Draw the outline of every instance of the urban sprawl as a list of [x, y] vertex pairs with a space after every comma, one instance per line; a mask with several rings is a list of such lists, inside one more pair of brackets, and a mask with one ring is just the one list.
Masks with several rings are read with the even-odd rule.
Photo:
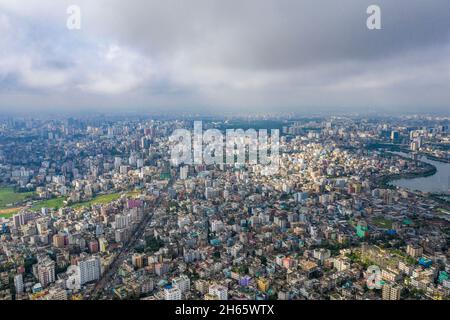
[[[395, 118], [345, 116], [306, 118], [257, 115], [253, 117], [203, 120], [203, 129], [257, 128], [280, 129], [278, 171], [270, 174], [262, 163], [198, 164], [172, 163], [170, 135], [177, 129], [192, 130], [194, 121], [188, 117], [177, 120], [162, 118], [103, 117], [54, 119], [6, 118], [0, 121], [0, 299], [33, 300], [129, 299], [162, 300], [266, 300], [315, 299], [348, 300], [450, 299], [450, 216], [449, 189], [436, 193], [396, 187], [393, 180], [432, 176], [439, 173], [433, 165], [423, 161], [423, 157], [444, 163], [450, 163], [450, 118], [434, 116], [406, 116]], [[379, 273], [368, 272], [370, 266], [378, 266]], [[374, 278], [375, 288], [368, 283]]]

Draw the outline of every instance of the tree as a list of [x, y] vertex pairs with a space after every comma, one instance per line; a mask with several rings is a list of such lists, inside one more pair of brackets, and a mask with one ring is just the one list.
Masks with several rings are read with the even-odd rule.
[[266, 266], [267, 264], [267, 258], [264, 256], [260, 256], [260, 260], [262, 265]]

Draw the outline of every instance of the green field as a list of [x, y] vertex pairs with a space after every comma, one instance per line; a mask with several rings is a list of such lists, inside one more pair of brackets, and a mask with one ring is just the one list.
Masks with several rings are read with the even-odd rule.
[[392, 227], [392, 221], [381, 217], [377, 217], [372, 220], [373, 222], [377, 227], [389, 229]]
[[[9, 218], [20, 210], [21, 206], [13, 206], [13, 204], [22, 202], [33, 195], [33, 192], [21, 193], [17, 193], [11, 188], [0, 188], [0, 217], [5, 218]], [[120, 198], [121, 194], [119, 193], [112, 193], [114, 194], [99, 195], [88, 201], [73, 204], [69, 207], [76, 209], [81, 208], [86, 208], [92, 205], [107, 204]], [[65, 196], [56, 198], [40, 201], [33, 205], [32, 209], [37, 210], [44, 208], [58, 209], [64, 207]], [[133, 191], [126, 195], [133, 196], [139, 192]]]
[[21, 202], [28, 198], [30, 198], [33, 194], [33, 192], [29, 192], [19, 193], [14, 191], [13, 188], [0, 188], [0, 208], [5, 208], [13, 206], [16, 203]]
[[20, 207], [18, 205], [14, 205], [20, 203], [31, 197], [33, 194], [33, 192], [27, 192], [21, 193], [15, 192], [13, 188], [2, 187], [4, 188], [0, 188], [0, 217], [8, 218], [19, 211]]
[[[90, 200], [82, 202], [69, 205], [69, 207], [76, 209], [81, 208], [90, 207], [91, 205], [106, 204], [111, 202], [120, 198], [120, 193], [115, 193], [113, 194], [101, 195], [97, 196]], [[65, 207], [64, 202], [66, 198], [64, 197], [55, 198], [38, 202], [37, 204], [33, 206], [33, 209], [49, 208], [56, 209], [60, 208]]]
[[92, 205], [106, 204], [116, 200], [120, 198], [120, 193], [112, 193], [114, 194], [101, 195], [97, 196], [92, 199], [88, 201], [83, 202], [74, 204], [69, 207], [71, 207], [75, 209], [80, 208], [89, 207]]
[[38, 202], [35, 206], [34, 204], [33, 209], [37, 209], [39, 210], [43, 208], [60, 209], [58, 208], [64, 207], [64, 203], [63, 203], [65, 199], [64, 197], [59, 197], [57, 198], [56, 198], [45, 200]]

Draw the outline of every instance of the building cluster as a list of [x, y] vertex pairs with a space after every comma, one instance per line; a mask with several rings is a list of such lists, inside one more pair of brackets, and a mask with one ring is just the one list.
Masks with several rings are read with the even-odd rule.
[[[352, 299], [448, 299], [450, 295], [450, 206], [445, 199], [417, 191], [393, 187], [388, 183], [395, 178], [425, 174], [432, 168], [424, 162], [386, 150], [387, 145], [448, 162], [448, 120], [421, 118], [386, 120], [356, 119], [335, 117], [330, 119], [283, 121], [281, 125], [280, 154], [277, 173], [268, 174], [264, 164], [171, 165], [169, 135], [177, 128], [190, 128], [191, 122], [167, 120], [67, 120], [61, 121], [9, 120], [0, 127], [1, 138], [0, 179], [4, 185], [34, 194], [21, 202], [11, 204], [19, 210], [9, 216], [0, 216], [0, 299], [60, 300], [73, 299], [136, 299], [161, 300], [202, 299], [206, 300], [327, 299], [337, 300]], [[374, 289], [367, 284], [374, 278], [377, 285]], [[378, 268], [375, 274], [370, 272], [372, 265]], [[209, 127], [221, 126], [214, 121]]]

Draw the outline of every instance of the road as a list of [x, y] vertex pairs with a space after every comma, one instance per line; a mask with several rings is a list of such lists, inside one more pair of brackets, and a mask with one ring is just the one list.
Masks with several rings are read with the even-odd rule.
[[147, 226], [151, 220], [153, 216], [153, 211], [161, 202], [159, 197], [155, 204], [152, 205], [148, 208], [144, 209], [145, 214], [143, 219], [135, 229], [130, 237], [129, 241], [121, 248], [119, 253], [111, 264], [108, 269], [103, 275], [100, 280], [96, 283], [93, 290], [90, 295], [89, 300], [97, 300], [107, 284], [111, 283], [114, 275], [115, 277], [117, 270], [123, 262], [123, 261], [127, 259], [130, 249], [134, 248], [138, 240], [141, 240]]

